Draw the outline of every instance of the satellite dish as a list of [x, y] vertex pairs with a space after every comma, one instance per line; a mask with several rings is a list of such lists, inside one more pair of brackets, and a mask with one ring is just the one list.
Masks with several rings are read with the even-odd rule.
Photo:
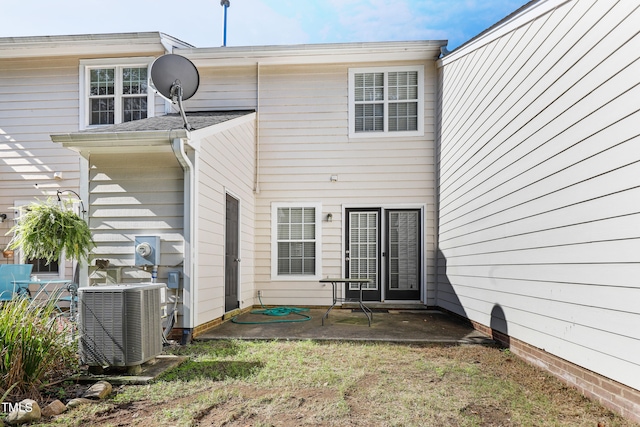
[[177, 102], [184, 122], [184, 127], [188, 130], [192, 130], [186, 119], [186, 115], [183, 108], [182, 101], [191, 98], [197, 91], [199, 84], [199, 74], [197, 69], [193, 63], [188, 59], [182, 56], [174, 54], [166, 54], [154, 60], [150, 67], [150, 85], [165, 98], [175, 103]]

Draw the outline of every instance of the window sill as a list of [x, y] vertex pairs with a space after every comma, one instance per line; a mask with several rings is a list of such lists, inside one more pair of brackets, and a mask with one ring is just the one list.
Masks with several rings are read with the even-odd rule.
[[367, 132], [349, 133], [348, 137], [350, 140], [352, 139], [363, 140], [361, 139], [384, 138], [390, 139], [395, 138], [407, 138], [424, 137], [424, 131], [402, 131], [398, 132]]
[[271, 276], [271, 281], [294, 282], [315, 282], [320, 281], [321, 275], [312, 275], [314, 276], [306, 275], [288, 275], [284, 276]]

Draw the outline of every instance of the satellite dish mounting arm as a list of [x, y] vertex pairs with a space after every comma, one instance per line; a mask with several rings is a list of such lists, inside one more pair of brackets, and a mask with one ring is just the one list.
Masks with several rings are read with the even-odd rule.
[[183, 99], [183, 92], [180, 80], [176, 79], [171, 86], [170, 93], [173, 104], [177, 102], [184, 124], [184, 128], [189, 131], [193, 130], [193, 129], [188, 122], [182, 103]]
[[150, 67], [150, 85], [161, 95], [166, 99], [178, 104], [179, 109], [184, 123], [184, 128], [189, 131], [194, 130], [188, 122], [185, 111], [183, 107], [183, 101], [191, 98], [197, 91], [199, 84], [199, 73], [193, 63], [186, 58], [179, 55], [171, 54], [166, 54], [154, 60]]

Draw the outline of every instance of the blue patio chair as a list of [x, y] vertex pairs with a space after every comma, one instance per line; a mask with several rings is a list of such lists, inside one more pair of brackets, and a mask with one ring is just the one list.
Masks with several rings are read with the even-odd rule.
[[14, 282], [20, 280], [29, 280], [33, 265], [31, 264], [2, 264], [0, 267], [0, 301], [9, 301], [15, 298], [22, 293], [27, 293], [28, 289], [23, 288], [15, 284]]

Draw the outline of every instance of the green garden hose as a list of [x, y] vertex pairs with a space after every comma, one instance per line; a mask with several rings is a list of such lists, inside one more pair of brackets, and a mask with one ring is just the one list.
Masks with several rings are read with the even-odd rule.
[[301, 322], [311, 320], [311, 316], [302, 313], [304, 312], [308, 312], [309, 308], [285, 307], [266, 308], [262, 302], [260, 296], [258, 296], [262, 309], [256, 310], [252, 310], [250, 314], [259, 314], [277, 317], [282, 317], [294, 314], [301, 316], [300, 318], [288, 319], [281, 319], [262, 321], [239, 321], [236, 316], [231, 319], [231, 322], [239, 324], [260, 324]]

